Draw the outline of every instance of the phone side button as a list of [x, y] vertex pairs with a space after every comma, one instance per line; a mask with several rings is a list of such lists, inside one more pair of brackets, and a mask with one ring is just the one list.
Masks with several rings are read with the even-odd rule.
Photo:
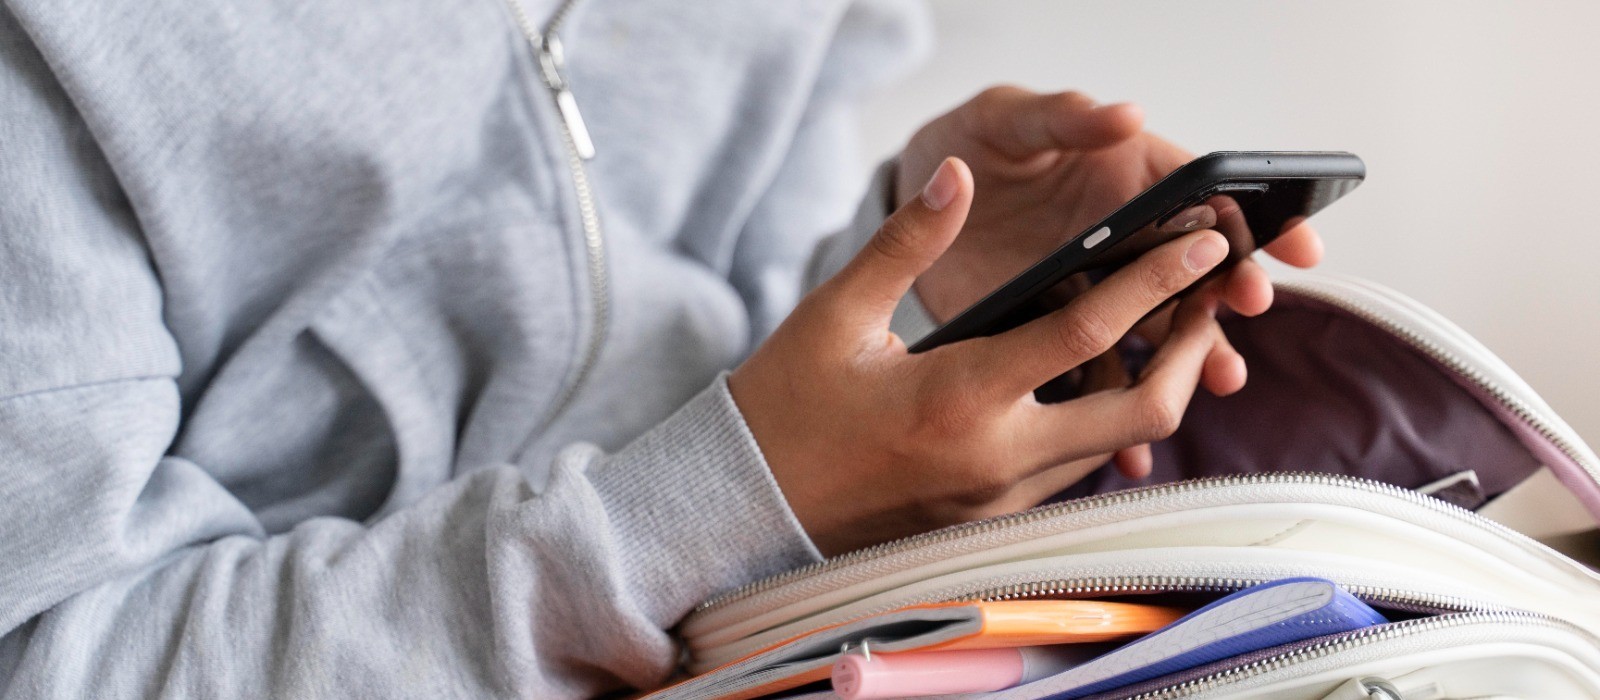
[[1083, 245], [1084, 249], [1091, 249], [1103, 242], [1112, 235], [1110, 227], [1102, 227], [1084, 239]]
[[1037, 265], [1035, 269], [1029, 272], [1022, 283], [1018, 285], [1013, 296], [1021, 296], [1031, 291], [1054, 275], [1061, 267], [1060, 261], [1052, 258], [1043, 261]]

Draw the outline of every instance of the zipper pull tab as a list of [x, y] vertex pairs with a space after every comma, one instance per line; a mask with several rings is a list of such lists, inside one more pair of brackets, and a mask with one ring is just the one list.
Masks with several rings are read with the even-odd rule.
[[556, 33], [548, 33], [542, 37], [538, 47], [538, 55], [541, 72], [544, 81], [553, 94], [560, 115], [573, 143], [574, 149], [581, 160], [587, 161], [595, 156], [595, 147], [577, 104], [563, 73], [564, 61], [562, 46]]

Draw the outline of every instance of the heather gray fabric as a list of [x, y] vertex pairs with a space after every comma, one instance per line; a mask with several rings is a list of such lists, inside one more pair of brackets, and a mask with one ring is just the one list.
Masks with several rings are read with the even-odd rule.
[[[706, 595], [816, 558], [777, 489], [720, 376], [789, 310], [814, 251], [813, 281], [837, 268], [882, 218], [887, 190], [870, 193], [855, 226], [818, 249], [819, 238], [848, 220], [862, 183], [852, 176], [851, 103], [907, 63], [927, 36], [915, 8], [891, 0], [769, 3], [590, 0], [564, 31], [571, 82], [600, 151], [591, 168], [610, 254], [612, 324], [599, 366], [568, 412], [541, 428], [574, 369], [593, 316], [576, 205], [551, 101], [502, 0], [210, 3], [170, 0], [101, 3], [14, 1], [0, 15], [0, 636], [0, 697], [569, 697], [660, 682], [675, 660], [666, 628]], [[529, 0], [529, 14], [541, 24], [554, 4]]]

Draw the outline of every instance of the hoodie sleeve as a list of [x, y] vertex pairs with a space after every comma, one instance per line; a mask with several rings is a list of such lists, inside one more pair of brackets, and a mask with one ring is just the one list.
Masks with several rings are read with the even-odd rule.
[[178, 344], [164, 322], [163, 284], [136, 216], [93, 136], [24, 34], [0, 12], [0, 422], [0, 698], [249, 697], [582, 697], [627, 685], [659, 685], [677, 658], [666, 628], [706, 594], [813, 560], [817, 556], [784, 503], [721, 378], [664, 422], [615, 454], [577, 445], [561, 454], [548, 481], [534, 485], [513, 467], [487, 468], [450, 481], [374, 523], [325, 516], [274, 534], [219, 479], [230, 464], [200, 464], [171, 454], [184, 417]]

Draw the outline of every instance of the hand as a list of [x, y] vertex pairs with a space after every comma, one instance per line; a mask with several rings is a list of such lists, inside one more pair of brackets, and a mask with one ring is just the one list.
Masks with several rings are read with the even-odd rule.
[[927, 187], [895, 213], [849, 265], [806, 297], [766, 342], [730, 376], [730, 390], [794, 513], [820, 550], [833, 554], [945, 525], [1031, 507], [1066, 487], [1111, 458], [1173, 433], [1208, 357], [1222, 340], [1211, 298], [1198, 294], [1179, 305], [1168, 333], [1141, 377], [1129, 386], [1096, 392], [1060, 404], [1040, 404], [1032, 389], [1108, 350], [1145, 314], [1213, 268], [1226, 255], [1227, 241], [1215, 231], [1196, 231], [1154, 249], [1060, 309], [1003, 334], [961, 342], [913, 356], [887, 326], [898, 300], [956, 239], [972, 203], [973, 175], [961, 161], [951, 158], [938, 167]]
[[[915, 134], [901, 154], [896, 201], [907, 203], [945, 157], [955, 156], [971, 164], [978, 193], [964, 230], [949, 250], [914, 285], [923, 304], [939, 322], [946, 321], [1056, 247], [1195, 156], [1142, 129], [1142, 112], [1132, 104], [1099, 105], [1078, 93], [1040, 94], [1014, 87], [994, 87], [926, 125]], [[1225, 305], [1248, 317], [1264, 312], [1272, 302], [1272, 286], [1263, 268], [1247, 259], [1209, 286]], [[1320, 260], [1323, 245], [1314, 230], [1303, 224], [1266, 247], [1267, 252], [1289, 264], [1308, 268]], [[1226, 343], [1218, 346], [1203, 375], [1206, 387], [1216, 393], [1234, 392], [1245, 383], [1244, 360]]]

